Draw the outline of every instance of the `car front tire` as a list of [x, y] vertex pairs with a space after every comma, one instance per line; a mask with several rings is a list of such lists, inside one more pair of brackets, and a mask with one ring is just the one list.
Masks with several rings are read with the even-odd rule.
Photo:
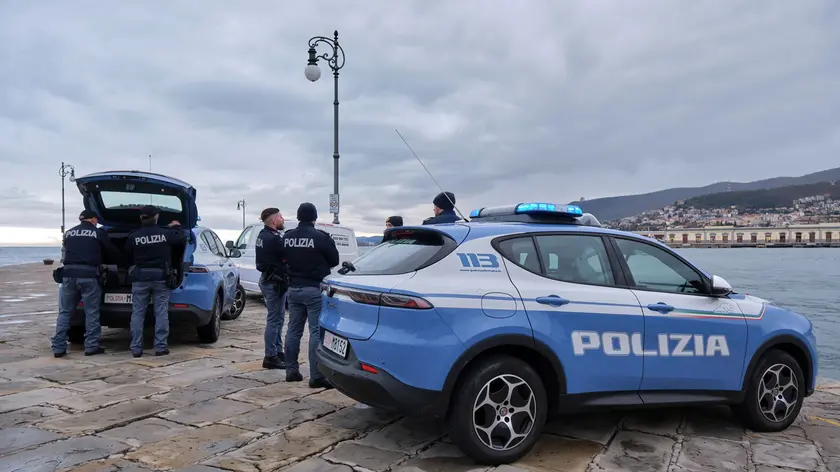
[[203, 344], [211, 344], [217, 342], [220, 336], [220, 332], [222, 309], [222, 301], [220, 296], [216, 294], [212, 308], [210, 322], [203, 326], [198, 327], [197, 331], [199, 342]]
[[468, 370], [456, 389], [448, 416], [450, 436], [457, 447], [465, 454], [480, 464], [497, 465], [513, 462], [527, 454], [531, 450], [541, 434], [546, 421], [548, 405], [544, 384], [535, 370], [525, 362], [512, 356], [498, 355], [480, 361]]
[[246, 301], [246, 293], [241, 284], [237, 283], [234, 295], [234, 299], [230, 308], [222, 317], [223, 320], [235, 320], [241, 315], [244, 310]]
[[772, 349], [762, 355], [750, 377], [746, 395], [742, 404], [733, 407], [734, 411], [748, 428], [758, 432], [778, 432], [786, 429], [795, 421], [803, 405], [806, 389], [804, 374], [797, 361], [789, 354], [780, 350]]

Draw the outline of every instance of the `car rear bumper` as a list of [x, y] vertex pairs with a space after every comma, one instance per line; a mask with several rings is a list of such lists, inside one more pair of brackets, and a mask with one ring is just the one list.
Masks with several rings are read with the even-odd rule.
[[[212, 312], [192, 305], [170, 303], [169, 310], [169, 325], [186, 324], [198, 326], [204, 326], [211, 321]], [[115, 328], [129, 328], [132, 311], [132, 305], [126, 304], [104, 304], [100, 304], [100, 325]], [[84, 310], [82, 306], [78, 306], [71, 318], [71, 326], [84, 326]], [[148, 305], [144, 321], [145, 325], [154, 325], [154, 312], [153, 305]]]
[[413, 387], [401, 382], [384, 370], [377, 367], [375, 373], [362, 370], [361, 365], [352, 350], [352, 346], [348, 346], [347, 359], [342, 359], [319, 345], [317, 352], [318, 368], [324, 375], [340, 392], [362, 403], [376, 408], [408, 414], [426, 414], [441, 418], [446, 414], [447, 400], [443, 392]]

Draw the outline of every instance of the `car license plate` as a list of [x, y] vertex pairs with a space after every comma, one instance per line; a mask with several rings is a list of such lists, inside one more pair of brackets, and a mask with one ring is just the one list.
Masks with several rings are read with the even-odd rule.
[[112, 293], [110, 294], [105, 294], [104, 302], [111, 304], [132, 304], [132, 296], [130, 293], [126, 294]]
[[[113, 293], [111, 294], [105, 294], [104, 302], [107, 304], [132, 304], [133, 302], [131, 293]], [[151, 295], [149, 299], [150, 306], [153, 302]]]
[[348, 341], [328, 331], [324, 332], [323, 346], [327, 349], [337, 354], [343, 358], [346, 357], [347, 345], [348, 347]]

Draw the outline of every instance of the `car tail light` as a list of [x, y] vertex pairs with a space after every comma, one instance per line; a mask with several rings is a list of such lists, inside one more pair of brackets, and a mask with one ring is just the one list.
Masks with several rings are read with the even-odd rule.
[[326, 290], [327, 296], [332, 297], [339, 296], [348, 298], [357, 303], [409, 309], [429, 309], [434, 308], [432, 304], [426, 300], [420, 297], [398, 294], [385, 293], [340, 287], [329, 286]]
[[190, 305], [184, 304], [172, 304], [173, 308], [188, 308], [189, 306]]
[[329, 296], [345, 296], [358, 303], [373, 305], [378, 305], [381, 293], [377, 292], [372, 292], [357, 290], [340, 288], [330, 289]]
[[209, 273], [209, 269], [208, 268], [204, 266], [195, 265], [189, 267], [189, 272], [192, 273]]
[[404, 295], [388, 294], [383, 293], [380, 298], [380, 305], [386, 306], [414, 309], [429, 309], [433, 306], [427, 301], [419, 297], [408, 296]]

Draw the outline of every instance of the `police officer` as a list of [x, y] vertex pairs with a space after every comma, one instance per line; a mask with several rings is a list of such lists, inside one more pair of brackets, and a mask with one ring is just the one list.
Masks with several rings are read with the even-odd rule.
[[68, 333], [70, 326], [70, 317], [80, 301], [84, 302], [85, 322], [85, 338], [84, 347], [86, 356], [105, 353], [99, 345], [101, 331], [100, 316], [100, 306], [102, 290], [99, 278], [104, 252], [110, 262], [117, 263], [122, 262], [122, 256], [119, 250], [114, 246], [106, 232], [96, 226], [98, 221], [96, 213], [86, 209], [79, 216], [80, 224], [68, 230], [63, 237], [63, 266], [55, 272], [56, 281], [60, 281], [60, 303], [55, 335], [51, 340], [54, 357], [59, 358], [66, 355]]
[[459, 221], [460, 219], [454, 210], [455, 206], [455, 195], [451, 192], [442, 192], [433, 199], [434, 208], [433, 209], [435, 215], [423, 221], [423, 225], [447, 223], [453, 223]]
[[143, 352], [143, 328], [150, 295], [153, 299], [155, 318], [154, 348], [156, 356], [168, 355], [167, 341], [169, 332], [168, 309], [172, 285], [170, 277], [172, 246], [185, 243], [185, 236], [179, 222], [173, 219], [168, 229], [157, 226], [159, 215], [158, 209], [151, 205], [142, 207], [140, 217], [142, 227], [129, 234], [125, 246], [125, 250], [132, 265], [129, 269], [129, 276], [132, 283], [132, 300], [133, 308], [130, 322], [131, 340], [130, 348], [134, 357], [141, 357]]
[[304, 203], [299, 206], [297, 213], [298, 224], [297, 228], [286, 231], [283, 237], [284, 254], [288, 265], [288, 273], [290, 278], [289, 299], [290, 320], [286, 341], [286, 382], [302, 381], [302, 377], [299, 372], [298, 357], [304, 324], [309, 323], [309, 346], [310, 388], [334, 388], [317, 368], [316, 351], [319, 344], [319, 318], [322, 307], [322, 297], [320, 285], [324, 278], [331, 273], [331, 269], [339, 264], [339, 254], [334, 241], [329, 234], [314, 227], [318, 212], [312, 203]]
[[403, 218], [400, 216], [391, 216], [387, 218], [385, 223], [386, 229], [389, 229], [395, 227], [399, 227], [403, 226]]
[[267, 311], [266, 327], [264, 332], [265, 354], [262, 366], [267, 369], [285, 369], [286, 367], [281, 336], [284, 319], [288, 278], [284, 259], [283, 240], [280, 232], [284, 229], [284, 219], [278, 208], [267, 208], [261, 212], [261, 219], [265, 225], [257, 237], [255, 256], [256, 268], [261, 274], [259, 285], [265, 300]]

